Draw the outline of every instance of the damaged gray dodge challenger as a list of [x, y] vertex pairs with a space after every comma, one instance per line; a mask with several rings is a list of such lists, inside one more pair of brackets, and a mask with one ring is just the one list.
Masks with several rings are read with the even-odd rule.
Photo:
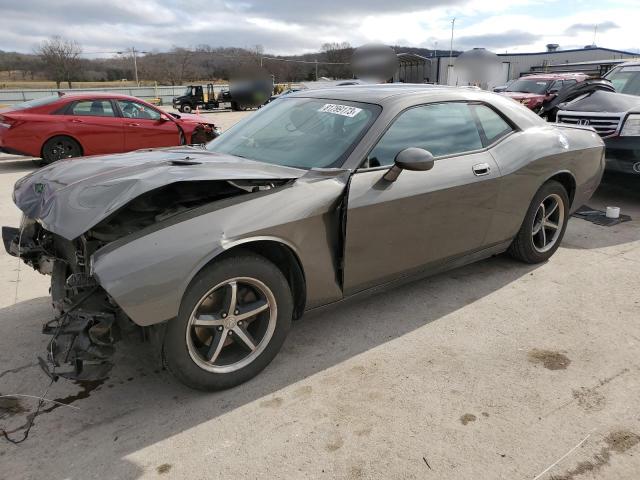
[[43, 327], [53, 337], [42, 365], [52, 375], [81, 380], [105, 377], [112, 365], [116, 341], [137, 331], [156, 341], [165, 366], [182, 382], [197, 389], [212, 390], [235, 386], [255, 376], [275, 357], [290, 329], [292, 320], [311, 310], [375, 288], [442, 271], [508, 251], [514, 258], [531, 263], [544, 262], [557, 250], [571, 213], [591, 197], [603, 173], [603, 142], [591, 128], [550, 125], [513, 100], [477, 90], [409, 85], [343, 87], [294, 93], [263, 108], [205, 146], [143, 150], [120, 155], [63, 160], [34, 172], [15, 183], [14, 201], [24, 214], [21, 228], [3, 228], [5, 249], [42, 273], [52, 275], [51, 294], [57, 316]]

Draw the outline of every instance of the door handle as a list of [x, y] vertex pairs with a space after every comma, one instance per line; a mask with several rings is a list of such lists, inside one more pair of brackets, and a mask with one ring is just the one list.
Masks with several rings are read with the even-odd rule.
[[140, 126], [140, 124], [138, 123], [128, 123], [127, 126]]
[[83, 123], [83, 121], [78, 119], [71, 119], [70, 122], [73, 123]]
[[491, 169], [489, 164], [487, 163], [481, 163], [473, 166], [472, 168], [474, 175], [478, 176], [482, 176], [487, 175], [490, 173]]

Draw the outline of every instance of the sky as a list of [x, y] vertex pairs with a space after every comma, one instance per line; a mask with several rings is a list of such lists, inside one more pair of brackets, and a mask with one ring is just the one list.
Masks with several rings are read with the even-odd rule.
[[456, 17], [453, 48], [459, 51], [481, 46], [497, 53], [543, 51], [547, 43], [559, 43], [562, 49], [581, 48], [594, 42], [594, 27], [598, 25], [595, 42], [598, 46], [640, 52], [640, 11], [637, 0], [316, 0], [56, 0], [0, 0], [0, 50], [29, 53], [49, 36], [58, 35], [78, 41], [87, 56], [106, 56], [102, 52], [112, 52], [135, 46], [138, 50], [165, 51], [175, 46], [192, 48], [202, 44], [251, 48], [261, 44], [266, 52], [277, 54], [297, 54], [316, 51], [326, 42], [348, 42], [354, 47], [369, 43], [422, 47], [448, 51], [450, 46], [451, 20]]

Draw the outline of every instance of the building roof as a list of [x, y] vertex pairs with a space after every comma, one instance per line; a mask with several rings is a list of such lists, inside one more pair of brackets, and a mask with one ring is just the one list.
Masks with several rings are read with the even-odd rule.
[[397, 54], [398, 59], [401, 63], [418, 62], [420, 63], [431, 62], [431, 59], [414, 53], [405, 52], [407, 53], [401, 53]]
[[550, 51], [536, 52], [522, 52], [502, 53], [496, 54], [499, 56], [520, 56], [543, 55], [552, 55], [569, 53], [578, 52], [599, 50], [600, 51], [605, 51], [620, 54], [635, 56], [640, 55], [636, 52], [632, 52], [601, 47], [584, 48], [561, 50]]

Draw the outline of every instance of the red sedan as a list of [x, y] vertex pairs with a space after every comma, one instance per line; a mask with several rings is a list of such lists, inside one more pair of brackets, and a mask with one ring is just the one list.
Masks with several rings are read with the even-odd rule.
[[567, 73], [565, 74], [542, 74], [528, 75], [521, 77], [509, 85], [500, 95], [507, 96], [517, 101], [532, 110], [538, 112], [545, 102], [552, 100], [563, 89], [572, 86], [589, 78], [588, 75], [581, 73]]
[[85, 94], [68, 94], [38, 99], [0, 109], [0, 152], [40, 157], [47, 163], [60, 159], [87, 155], [121, 153], [144, 148], [165, 147], [187, 144], [205, 143], [219, 135], [219, 130], [202, 116], [196, 115], [167, 113], [146, 102], [131, 96], [98, 93]]

